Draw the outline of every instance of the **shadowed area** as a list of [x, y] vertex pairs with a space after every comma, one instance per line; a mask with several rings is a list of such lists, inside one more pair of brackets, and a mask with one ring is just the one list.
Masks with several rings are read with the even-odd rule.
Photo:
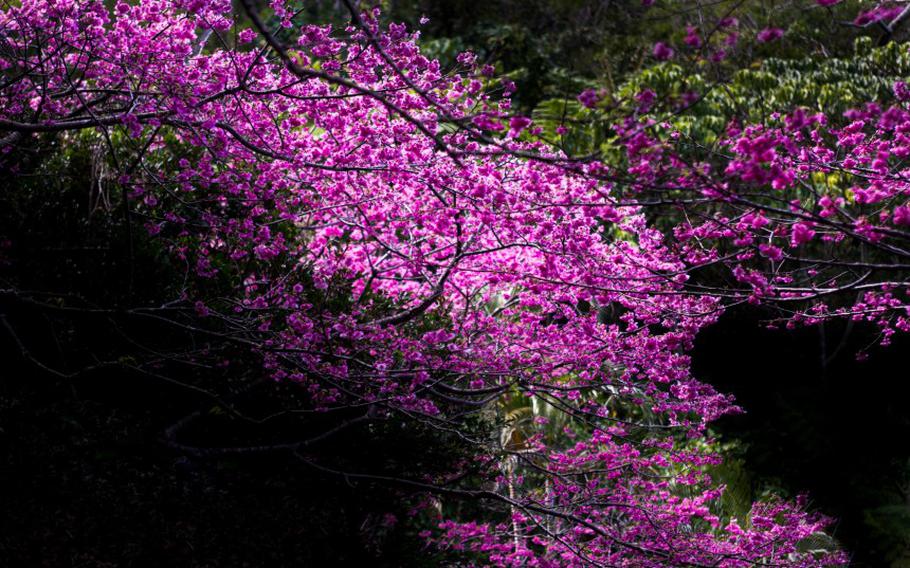
[[[907, 371], [907, 357], [910, 341], [899, 335], [891, 347], [877, 347], [875, 329], [840, 322], [789, 331], [767, 329], [762, 321], [772, 315], [755, 310], [732, 311], [700, 335], [693, 356], [694, 374], [722, 391], [734, 394], [745, 414], [724, 418], [715, 425], [724, 438], [744, 441], [743, 458], [753, 474], [753, 492], [763, 484], [777, 485], [792, 493], [808, 492], [814, 508], [838, 519], [834, 535], [853, 554], [854, 566], [907, 566], [910, 559], [910, 499], [907, 462], [910, 451], [910, 375]], [[857, 353], [868, 347], [868, 359], [858, 362]]]

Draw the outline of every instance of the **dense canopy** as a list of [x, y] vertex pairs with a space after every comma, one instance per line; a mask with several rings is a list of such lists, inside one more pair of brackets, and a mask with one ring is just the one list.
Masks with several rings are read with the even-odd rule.
[[[121, 365], [207, 393], [224, 413], [254, 422], [235, 400], [172, 373], [168, 360], [247, 373], [292, 389], [294, 403], [279, 413], [303, 416], [305, 425], [291, 439], [208, 445], [189, 434], [205, 416], [196, 410], [163, 430], [168, 449], [193, 461], [275, 452], [361, 487], [389, 486], [407, 503], [408, 519], [388, 514], [382, 523], [417, 526], [423, 549], [451, 554], [454, 562], [508, 566], [820, 566], [845, 564], [849, 556], [827, 536], [831, 520], [807, 507], [807, 498], [764, 497], [742, 511], [730, 507], [717, 472], [726, 458], [707, 426], [721, 416], [742, 411], [732, 398], [692, 376], [689, 353], [699, 332], [735, 305], [760, 304], [778, 309], [773, 325], [801, 326], [839, 319], [872, 322], [883, 345], [910, 328], [907, 294], [910, 263], [910, 117], [905, 46], [888, 46], [896, 71], [825, 94], [831, 101], [802, 89], [798, 58], [766, 59], [781, 81], [762, 70], [737, 70], [739, 58], [789, 38], [787, 10], [826, 20], [844, 17], [836, 0], [782, 5], [768, 25], [756, 24], [752, 6], [640, 2], [628, 9], [644, 19], [653, 9], [682, 26], [643, 48], [650, 65], [620, 87], [582, 86], [561, 97], [524, 101], [508, 73], [467, 50], [444, 64], [424, 52], [419, 30], [386, 20], [379, 8], [344, 0], [346, 23], [315, 19], [306, 2], [239, 0], [5, 0], [0, 6], [0, 167], [17, 181], [51, 174], [76, 148], [91, 148], [97, 181], [121, 201], [130, 240], [158, 247], [175, 277], [171, 299], [114, 307], [206, 343], [88, 365]], [[372, 439], [392, 427], [424, 433], [444, 451], [432, 458], [356, 464], [330, 450], [334, 442]], [[910, 8], [883, 2], [849, 15], [859, 29], [883, 29], [890, 40]], [[4, 292], [47, 309], [94, 310], [74, 295], [49, 298], [12, 283]], [[755, 81], [770, 81], [775, 98], [755, 102]], [[812, 69], [836, 75], [844, 68], [834, 56]], [[842, 65], [867, 66], [859, 56]]]

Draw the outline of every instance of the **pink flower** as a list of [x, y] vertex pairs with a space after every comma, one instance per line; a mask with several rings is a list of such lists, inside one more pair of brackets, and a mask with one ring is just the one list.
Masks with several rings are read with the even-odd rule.
[[764, 43], [771, 42], [779, 39], [783, 36], [784, 30], [777, 28], [766, 28], [757, 33], [757, 41]]
[[684, 39], [684, 43], [689, 46], [695, 48], [701, 47], [702, 43], [701, 37], [698, 35], [698, 31], [696, 27], [690, 25], [686, 27], [687, 34]]
[[896, 98], [901, 101], [905, 101], [910, 99], [910, 88], [906, 83], [902, 81], [894, 82], [893, 88], [893, 92]]
[[470, 51], [464, 51], [466, 52], [459, 53], [456, 59], [458, 63], [464, 66], [470, 67], [475, 64], [477, 59], [477, 55]]
[[758, 247], [761, 255], [768, 258], [773, 261], [778, 261], [782, 260], [783, 256], [783, 251], [778, 247], [773, 245], [767, 244], [762, 244]]
[[854, 23], [859, 26], [865, 26], [871, 23], [886, 20], [891, 20], [897, 17], [903, 10], [902, 6], [886, 6], [878, 6], [870, 10], [862, 12], [855, 18]]
[[652, 106], [657, 99], [657, 95], [653, 90], [649, 89], [645, 89], [635, 96], [637, 102], [639, 102], [641, 106], [639, 108], [640, 112], [647, 112]]
[[496, 118], [486, 114], [480, 114], [472, 119], [472, 123], [479, 128], [485, 130], [498, 131], [503, 130], [503, 126], [500, 121], [496, 119]]
[[903, 205], [895, 208], [893, 214], [893, 221], [895, 225], [904, 226], [910, 226], [910, 205]]
[[812, 240], [815, 235], [815, 231], [808, 225], [804, 223], [798, 223], [793, 226], [791, 234], [791, 246], [796, 247]]
[[425, 333], [422, 338], [424, 342], [430, 345], [434, 345], [451, 341], [455, 336], [455, 334], [445, 329], [440, 329]]
[[710, 59], [714, 62], [719, 62], [723, 60], [727, 57], [727, 53], [724, 49], [719, 49], [711, 55]]
[[198, 316], [203, 317], [208, 316], [210, 312], [208, 308], [203, 301], [196, 301], [194, 305], [194, 310]]
[[653, 48], [653, 56], [658, 60], [663, 61], [671, 59], [675, 54], [674, 50], [670, 46], [663, 42], [657, 42]]
[[531, 119], [526, 117], [521, 116], [517, 116], [511, 118], [509, 122], [510, 131], [510, 135], [514, 137], [521, 133], [525, 129], [532, 123]]
[[593, 89], [587, 89], [577, 96], [577, 100], [584, 106], [588, 108], [594, 108], [601, 98], [599, 94]]

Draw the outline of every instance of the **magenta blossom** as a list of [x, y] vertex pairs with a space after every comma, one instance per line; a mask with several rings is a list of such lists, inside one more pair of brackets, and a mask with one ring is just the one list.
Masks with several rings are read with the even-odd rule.
[[686, 28], [686, 35], [684, 39], [684, 43], [689, 46], [695, 48], [701, 47], [702, 43], [701, 38], [698, 33], [698, 29], [694, 26], [688, 25]]
[[893, 218], [894, 224], [901, 226], [910, 226], [910, 205], [903, 205], [894, 209]]
[[531, 119], [523, 116], [517, 116], [511, 118], [509, 122], [510, 134], [513, 137], [518, 135], [524, 130], [532, 123]]
[[657, 60], [664, 61], [671, 59], [674, 56], [675, 52], [672, 47], [663, 42], [656, 42], [653, 48], [653, 55]]
[[[882, 244], [884, 258], [910, 219], [908, 182], [891, 157], [905, 154], [910, 117], [904, 109], [867, 104], [850, 115], [856, 123], [839, 130], [803, 116], [782, 123], [732, 125], [717, 143], [716, 156], [680, 155], [674, 126], [637, 112], [658, 94], [643, 90], [631, 111], [611, 125], [620, 157], [569, 160], [559, 148], [513, 139], [531, 123], [510, 111], [512, 84], [502, 80], [503, 94], [486, 92], [473, 53], [460, 54], [454, 73], [422, 54], [416, 37], [400, 25], [383, 26], [373, 11], [345, 30], [299, 21], [283, 0], [268, 3], [286, 31], [277, 40], [259, 18], [238, 18], [231, 0], [144, 0], [120, 4], [113, 14], [103, 0], [22, 0], [0, 4], [1, 70], [6, 70], [0, 83], [0, 127], [26, 133], [118, 134], [114, 140], [130, 153], [129, 169], [113, 173], [133, 198], [124, 205], [138, 209], [178, 265], [188, 267], [186, 301], [211, 322], [223, 322], [256, 353], [263, 374], [299, 389], [299, 405], [308, 413], [417, 425], [474, 439], [471, 413], [512, 398], [545, 403], [568, 417], [558, 441], [530, 430], [507, 449], [481, 440], [439, 476], [418, 472], [403, 485], [425, 493], [468, 495], [491, 501], [490, 518], [448, 509], [426, 536], [441, 546], [470, 553], [472, 563], [499, 566], [714, 566], [725, 568], [765, 565], [805, 568], [837, 564], [842, 556], [802, 553], [801, 542], [824, 528], [827, 522], [803, 511], [804, 502], [761, 502], [736, 520], [717, 512], [725, 491], [708, 472], [722, 460], [704, 442], [708, 423], [737, 409], [730, 398], [692, 376], [689, 353], [700, 330], [718, 319], [728, 302], [770, 302], [828, 287], [840, 264], [814, 282], [793, 282], [809, 273], [789, 268], [800, 258], [783, 252], [789, 241], [807, 242], [813, 226], [826, 238], [844, 237], [848, 255], [861, 243]], [[855, 176], [864, 200], [845, 200], [840, 190], [815, 201], [799, 189], [836, 167]], [[877, 323], [902, 309], [904, 298], [869, 287], [855, 311]], [[200, 51], [198, 39], [242, 21], [257, 25], [256, 50], [213, 41]], [[645, 208], [678, 195], [684, 213], [671, 232], [656, 226]], [[703, 267], [729, 271], [731, 288], [709, 293], [688, 274]], [[595, 391], [649, 414], [655, 423], [626, 422]], [[602, 95], [590, 88], [577, 97], [586, 108], [596, 107]], [[658, 42], [653, 57], [670, 60], [674, 49]], [[816, 304], [804, 319], [826, 317], [824, 304]], [[317, 463], [327, 457], [308, 450], [298, 457]], [[894, 224], [880, 226], [880, 211], [892, 211]], [[750, 200], [761, 191], [774, 192], [772, 200]], [[0, 159], [22, 160], [17, 149]]]
[[798, 223], [793, 226], [791, 237], [791, 246], [796, 247], [811, 241], [815, 235], [815, 231], [808, 225], [804, 223]]
[[898, 100], [905, 101], [910, 100], [910, 87], [906, 83], [902, 81], [894, 82], [893, 88], [893, 92], [895, 96]]
[[587, 89], [577, 96], [577, 100], [584, 106], [588, 108], [594, 108], [601, 99], [600, 95], [593, 89]]
[[780, 39], [784, 34], [784, 30], [780, 28], [766, 28], [757, 33], [757, 41], [764, 43], [771, 42]]

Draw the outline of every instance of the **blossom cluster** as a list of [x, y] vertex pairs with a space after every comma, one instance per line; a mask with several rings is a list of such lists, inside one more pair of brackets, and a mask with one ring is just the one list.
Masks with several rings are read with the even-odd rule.
[[[251, 1], [240, 20], [228, 0], [121, 0], [110, 13], [101, 0], [25, 0], [0, 12], [1, 50], [0, 131], [22, 135], [94, 136], [105, 143], [134, 211], [192, 274], [191, 299], [199, 316], [219, 319], [256, 347], [271, 378], [296, 384], [314, 413], [360, 408], [373, 420], [410, 420], [451, 432], [505, 396], [542, 400], [581, 425], [562, 437], [534, 434], [519, 442], [477, 440], [472, 486], [454, 490], [431, 478], [409, 482], [489, 500], [509, 510], [504, 520], [444, 519], [430, 539], [440, 546], [479, 553], [490, 565], [750, 566], [761, 562], [795, 567], [841, 563], [840, 554], [800, 552], [799, 542], [825, 528], [826, 520], [805, 513], [801, 503], [760, 503], [746, 519], [725, 518], [718, 507], [723, 491], [705, 471], [720, 458], [699, 444], [709, 421], [737, 409], [730, 398], [691, 377], [687, 352], [699, 330], [717, 319], [726, 296], [699, 291], [688, 275], [696, 267], [722, 261], [746, 288], [730, 292], [737, 298], [813, 298], [825, 290], [792, 285], [794, 271], [765, 271], [762, 263], [779, 267], [817, 241], [836, 245], [847, 236], [887, 252], [910, 220], [903, 169], [910, 112], [868, 105], [844, 128], [825, 130], [826, 118], [795, 111], [775, 126], [730, 126], [723, 170], [705, 161], [692, 165], [678, 149], [634, 116], [621, 126], [628, 164], [571, 161], [554, 149], [521, 134], [534, 126], [493, 89], [512, 90], [464, 53], [451, 73], [420, 53], [416, 35], [399, 25], [380, 26], [377, 12], [355, 13], [347, 29], [300, 23], [282, 0], [271, 2], [275, 22], [264, 22]], [[649, 224], [642, 199], [670, 177], [678, 189], [739, 208], [738, 213], [679, 225], [670, 238]], [[891, 290], [871, 290], [851, 310], [881, 318], [904, 307]], [[818, 173], [854, 179], [850, 194], [813, 185]], [[2, 138], [4, 166], [15, 169], [15, 138]], [[228, 281], [234, 293], [228, 298], [207, 296], [215, 281]], [[748, 188], [768, 185], [777, 193], [755, 204]], [[660, 60], [673, 56], [665, 45], [653, 53]], [[582, 103], [594, 107], [598, 94], [587, 93]]]

